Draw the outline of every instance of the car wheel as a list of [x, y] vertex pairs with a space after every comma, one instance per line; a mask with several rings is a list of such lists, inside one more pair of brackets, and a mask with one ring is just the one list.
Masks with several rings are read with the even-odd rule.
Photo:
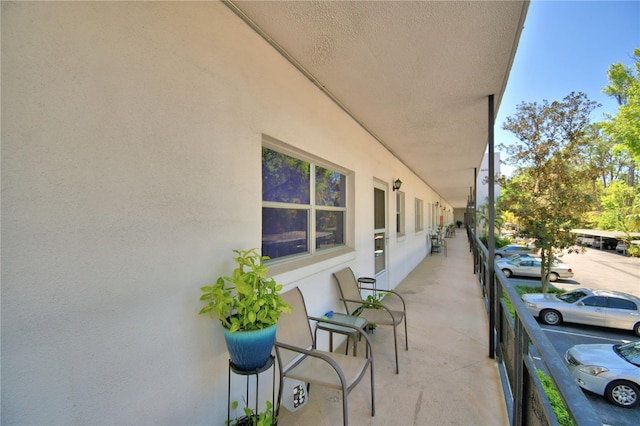
[[558, 325], [562, 322], [562, 318], [561, 314], [557, 311], [549, 309], [546, 309], [541, 312], [539, 316], [543, 323], [549, 325]]
[[503, 258], [502, 257], [502, 255], [500, 254], [496, 254], [493, 256], [497, 259]]
[[640, 401], [640, 389], [633, 383], [628, 381], [619, 380], [610, 383], [605, 390], [605, 395], [609, 401], [618, 406], [626, 408], [631, 408], [637, 406]]
[[502, 271], [507, 278], [511, 277], [512, 275], [512, 271], [508, 269], [502, 269]]
[[634, 325], [633, 330], [636, 335], [640, 337], [640, 322], [639, 322]]
[[549, 275], [549, 280], [552, 282], [554, 282], [558, 280], [559, 279], [559, 275], [556, 273], [555, 272], [551, 272]]

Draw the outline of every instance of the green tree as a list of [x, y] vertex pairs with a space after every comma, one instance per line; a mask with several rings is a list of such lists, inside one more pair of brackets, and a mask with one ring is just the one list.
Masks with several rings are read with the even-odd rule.
[[587, 133], [590, 113], [600, 105], [588, 99], [584, 93], [572, 93], [561, 101], [519, 104], [515, 115], [507, 118], [502, 128], [511, 131], [521, 143], [499, 147], [507, 153], [507, 163], [518, 167], [515, 176], [507, 182], [508, 189], [502, 191], [501, 200], [503, 207], [517, 214], [524, 235], [535, 240], [535, 246], [540, 250], [542, 285], [543, 292], [547, 291], [554, 253], [566, 249], [570, 251], [576, 250], [575, 237], [570, 231], [581, 223], [582, 217], [591, 207], [591, 197], [584, 192], [584, 184], [590, 176], [576, 161], [580, 152], [588, 142]]
[[603, 93], [607, 94], [615, 98], [620, 106], [616, 116], [608, 115], [608, 119], [602, 123], [603, 129], [612, 139], [626, 147], [632, 155], [635, 161], [631, 165], [628, 181], [632, 187], [635, 183], [635, 162], [640, 161], [640, 48], [634, 49], [635, 72], [630, 68], [620, 63], [612, 64], [608, 71], [609, 84], [603, 89]]
[[[485, 198], [485, 204], [478, 207], [477, 212], [478, 228], [480, 231], [482, 236], [485, 240], [488, 238], [489, 226], [488, 198]], [[504, 223], [500, 209], [498, 204], [495, 204], [494, 232], [499, 236], [502, 230]]]
[[591, 186], [590, 190], [595, 194], [600, 190], [597, 188], [605, 188], [615, 180], [625, 177], [630, 166], [631, 158], [627, 149], [622, 147], [613, 140], [608, 134], [604, 132], [600, 123], [596, 123], [589, 126], [586, 130], [585, 137], [588, 143], [582, 146], [579, 156], [579, 162], [585, 170], [589, 172], [591, 180]]
[[639, 228], [638, 217], [638, 206], [640, 203], [640, 186], [632, 187], [621, 181], [615, 181], [605, 190], [601, 202], [604, 210], [599, 219], [598, 226], [600, 229], [621, 231], [628, 234], [631, 232], [638, 232]]
[[503, 202], [499, 201], [497, 210], [498, 210], [502, 211], [501, 218], [503, 222], [503, 227], [506, 226], [511, 226], [509, 227], [514, 228], [517, 230], [519, 227], [519, 222], [517, 217], [513, 212], [506, 210], [504, 210], [500, 207], [502, 203]]

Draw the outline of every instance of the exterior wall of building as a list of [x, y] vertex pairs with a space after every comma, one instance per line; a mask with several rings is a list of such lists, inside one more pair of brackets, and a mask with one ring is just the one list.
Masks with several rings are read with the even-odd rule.
[[[489, 156], [486, 152], [483, 158], [481, 167], [478, 173], [476, 183], [476, 212], [488, 214], [488, 205], [489, 187], [488, 183], [489, 171]], [[476, 218], [476, 231], [481, 235], [487, 232], [486, 227], [482, 220], [482, 214], [478, 214]], [[500, 152], [494, 152], [494, 161], [495, 175], [496, 179], [501, 176], [500, 161]], [[500, 184], [496, 181], [494, 195], [494, 199], [497, 200], [500, 195]]]
[[[373, 185], [376, 180], [386, 184], [389, 207], [388, 287], [394, 288], [426, 254], [429, 229], [414, 232], [414, 198], [423, 199], [426, 210], [438, 197], [223, 4], [207, 2], [2, 2], [2, 423], [12, 424], [222, 424], [226, 417], [228, 357], [220, 324], [200, 315], [199, 288], [232, 271], [232, 249], [261, 246], [261, 143], [264, 134], [352, 171], [350, 187], [353, 193], [348, 247], [312, 261], [279, 265], [271, 270], [286, 289], [300, 285], [313, 315], [340, 308], [332, 272], [349, 265], [360, 275], [373, 274]], [[393, 222], [396, 201], [390, 183], [399, 176], [406, 199], [406, 236], [396, 237]], [[231, 399], [242, 400], [242, 390]]]
[[[481, 167], [478, 173], [476, 187], [477, 185], [477, 208], [488, 204], [489, 187], [488, 185], [489, 167], [489, 156], [486, 152], [483, 158]], [[501, 176], [500, 159], [500, 152], [494, 152], [494, 169], [496, 179]], [[494, 195], [496, 200], [500, 197], [500, 184], [496, 182]]]

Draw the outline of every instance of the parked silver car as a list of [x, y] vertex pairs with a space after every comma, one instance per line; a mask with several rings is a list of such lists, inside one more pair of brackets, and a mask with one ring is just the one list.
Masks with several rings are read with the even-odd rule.
[[618, 241], [617, 245], [616, 246], [616, 251], [619, 253], [625, 253], [627, 249], [627, 244], [623, 241]]
[[[541, 257], [537, 254], [531, 253], [519, 253], [521, 254], [516, 254], [507, 258], [496, 258], [496, 262], [500, 262], [513, 261], [518, 259], [527, 258], [532, 258], [540, 261]], [[559, 258], [558, 257], [554, 257], [554, 263], [563, 263], [563, 261]]]
[[513, 256], [517, 254], [527, 253], [532, 254], [537, 251], [535, 247], [519, 244], [510, 244], [495, 250], [495, 258], [508, 257]]
[[640, 402], [640, 341], [623, 344], [585, 344], [572, 346], [565, 354], [565, 362], [572, 376], [581, 387], [587, 390], [606, 397], [610, 402], [621, 407], [629, 408], [637, 406]]
[[[541, 262], [539, 258], [533, 257], [519, 257], [515, 259], [504, 259], [497, 262], [497, 267], [500, 268], [507, 278], [514, 276], [521, 276], [541, 278]], [[564, 279], [573, 277], [573, 272], [571, 267], [564, 264], [554, 263], [549, 274], [549, 280], [553, 282], [561, 278]]]
[[640, 298], [635, 296], [615, 291], [580, 288], [560, 295], [554, 294], [524, 294], [522, 298], [529, 311], [542, 322], [549, 325], [558, 325], [564, 321], [569, 322], [634, 331], [635, 335], [640, 336]]

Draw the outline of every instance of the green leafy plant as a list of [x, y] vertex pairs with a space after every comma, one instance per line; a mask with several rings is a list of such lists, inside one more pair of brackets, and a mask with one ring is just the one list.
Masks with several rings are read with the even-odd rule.
[[[547, 397], [560, 426], [572, 426], [574, 424], [562, 399], [552, 379], [541, 370], [536, 370], [543, 389]], [[515, 286], [514, 288], [520, 296], [529, 293], [539, 293], [543, 290], [541, 286], [529, 287], [531, 286]], [[504, 300], [512, 318], [515, 318], [514, 308], [507, 296], [503, 293]], [[549, 289], [549, 293], [563, 293], [563, 290], [552, 287]]]
[[555, 415], [560, 426], [573, 426], [574, 424], [563, 400], [562, 399], [558, 390], [551, 378], [541, 370], [536, 370], [538, 376], [541, 382], [543, 388]]
[[[267, 400], [266, 403], [266, 407], [265, 411], [256, 414], [252, 409], [246, 406], [243, 409], [244, 413], [243, 417], [234, 419], [229, 422], [224, 422], [229, 426], [272, 426], [273, 422], [273, 405], [271, 401]], [[231, 406], [232, 410], [237, 410], [238, 402], [234, 401]]]
[[[525, 294], [536, 293], [542, 293], [542, 286], [514, 286], [514, 288], [519, 295], [521, 296]], [[510, 314], [511, 318], [515, 319], [515, 309], [512, 304], [506, 293], [503, 290], [503, 299], [507, 309]], [[548, 295], [553, 293], [557, 294], [561, 294], [566, 291], [555, 287], [551, 286], [548, 290]]]
[[384, 295], [380, 294], [381, 295], [368, 295], [365, 300], [365, 302], [363, 306], [364, 308], [375, 309], [384, 309], [381, 305]]
[[[364, 308], [371, 309], [384, 309], [381, 305], [383, 299], [384, 299], [385, 295], [380, 294], [376, 295], [368, 295], [364, 301], [363, 305], [362, 305], [355, 310], [353, 314], [358, 316]], [[371, 331], [377, 328], [377, 325], [373, 323], [369, 323], [368, 328]]]
[[275, 279], [267, 277], [268, 267], [263, 263], [269, 256], [261, 256], [256, 248], [248, 250], [233, 250], [236, 255], [234, 259], [237, 265], [230, 276], [219, 277], [214, 285], [201, 287], [202, 294], [200, 300], [208, 303], [200, 310], [200, 314], [209, 314], [212, 319], [215, 315], [230, 332], [262, 329], [276, 324], [281, 313], [290, 312], [291, 308], [281, 297], [280, 292], [283, 286], [276, 283]]

